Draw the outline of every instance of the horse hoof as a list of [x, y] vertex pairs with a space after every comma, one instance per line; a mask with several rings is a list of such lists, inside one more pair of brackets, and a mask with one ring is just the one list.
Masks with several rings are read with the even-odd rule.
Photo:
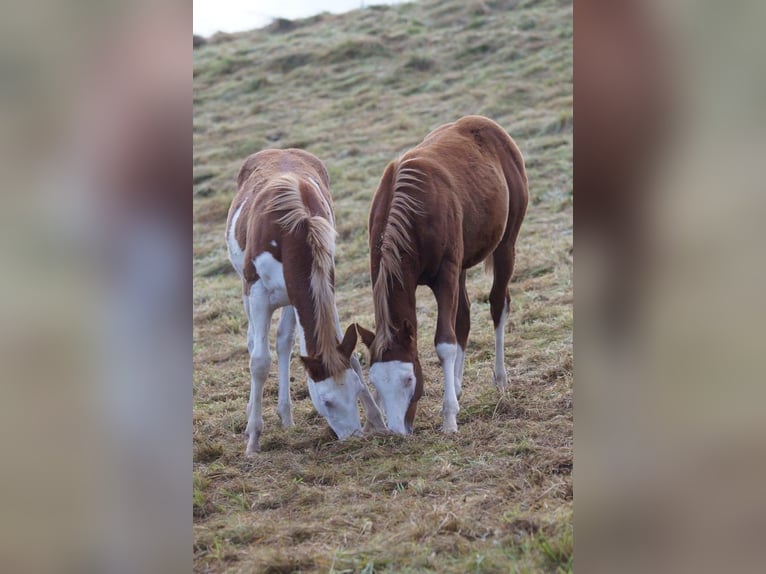
[[507, 375], [504, 371], [499, 374], [497, 373], [494, 374], [493, 379], [494, 384], [498, 389], [503, 390], [507, 387]]
[[445, 420], [442, 427], [442, 431], [444, 434], [448, 434], [457, 433], [458, 429], [456, 421], [454, 417], [450, 420]]
[[289, 428], [294, 426], [294, 422], [291, 415], [288, 417], [284, 417], [284, 418], [280, 417], [281, 423], [283, 428]]

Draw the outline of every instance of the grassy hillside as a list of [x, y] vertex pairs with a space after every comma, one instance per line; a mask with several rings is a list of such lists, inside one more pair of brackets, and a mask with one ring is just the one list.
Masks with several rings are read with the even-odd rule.
[[[572, 553], [572, 1], [545, 0], [425, 1], [392, 7], [373, 7], [338, 16], [324, 15], [230, 36], [219, 36], [194, 52], [194, 355], [195, 359], [194, 460], [195, 571], [201, 572], [569, 572]], [[528, 214], [519, 238], [506, 345], [510, 389], [503, 395], [492, 387], [493, 334], [487, 299], [491, 281], [479, 267], [468, 273], [473, 317], [457, 436], [444, 437], [439, 431], [442, 390], [438, 361], [431, 344], [436, 308], [429, 290], [418, 290], [421, 355], [426, 383], [412, 437], [374, 436], [338, 443], [312, 406], [295, 352], [292, 363], [295, 428], [281, 429], [276, 412], [276, 359], [265, 389], [263, 451], [254, 461], [243, 458], [249, 380], [245, 321], [239, 281], [226, 259], [223, 231], [238, 169], [245, 156], [267, 147], [302, 147], [323, 159], [330, 173], [339, 234], [337, 249], [337, 299], [342, 324], [373, 325], [366, 224], [370, 200], [387, 162], [422, 139], [432, 128], [472, 112], [490, 116], [510, 132], [526, 157], [531, 193]]]

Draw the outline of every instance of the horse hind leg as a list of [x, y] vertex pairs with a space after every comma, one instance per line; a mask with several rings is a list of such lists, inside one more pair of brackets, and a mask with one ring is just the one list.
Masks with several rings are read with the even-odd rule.
[[[243, 295], [243, 300], [247, 321], [247, 341], [248, 357], [252, 356], [253, 351], [254, 329], [253, 323], [250, 318], [250, 307], [249, 298], [247, 294]], [[252, 384], [251, 386], [251, 392], [249, 396], [246, 413], [248, 416], [252, 407], [253, 401]]]
[[462, 270], [460, 275], [455, 331], [457, 342], [457, 355], [455, 363], [455, 390], [457, 398], [461, 399], [466, 346], [470, 329], [470, 300], [467, 293], [466, 286], [466, 271]]
[[494, 278], [489, 298], [490, 304], [490, 309], [495, 331], [495, 348], [494, 385], [503, 390], [507, 385], [507, 376], [504, 359], [504, 332], [510, 306], [510, 296], [508, 286], [513, 271], [515, 259], [515, 247], [503, 241], [493, 253], [493, 268]]

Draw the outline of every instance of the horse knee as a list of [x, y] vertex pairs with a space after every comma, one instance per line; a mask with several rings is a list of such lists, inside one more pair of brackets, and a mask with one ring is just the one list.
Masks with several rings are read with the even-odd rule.
[[269, 353], [252, 355], [250, 359], [250, 367], [252, 375], [259, 380], [265, 380], [267, 377], [269, 372], [271, 359]]
[[457, 345], [454, 343], [446, 343], [442, 342], [435, 345], [436, 353], [439, 358], [442, 365], [445, 365], [446, 362], [452, 362], [456, 360], [457, 356]]

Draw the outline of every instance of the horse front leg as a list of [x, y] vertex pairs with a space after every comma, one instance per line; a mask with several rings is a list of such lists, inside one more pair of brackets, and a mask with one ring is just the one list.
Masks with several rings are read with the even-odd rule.
[[356, 356], [352, 354], [350, 361], [351, 367], [358, 375], [361, 385], [360, 398], [362, 402], [366, 420], [364, 432], [375, 431], [382, 431], [387, 429], [380, 409], [368, 389], [362, 372], [360, 363]]
[[451, 266], [443, 265], [440, 275], [433, 288], [437, 303], [438, 314], [435, 338], [435, 348], [440, 360], [444, 378], [444, 393], [442, 413], [443, 419], [443, 425], [442, 430], [446, 433], [457, 432], [456, 418], [459, 411], [458, 395], [456, 379], [456, 365], [458, 358], [458, 347], [455, 330], [458, 301], [459, 268], [455, 265]]
[[245, 433], [247, 438], [246, 456], [251, 456], [260, 451], [260, 438], [263, 428], [262, 408], [263, 394], [263, 386], [268, 376], [271, 359], [269, 349], [268, 333], [274, 308], [269, 302], [268, 294], [266, 294], [259, 280], [251, 286], [249, 297], [249, 307], [250, 319], [253, 329], [253, 345], [250, 357], [251, 389], [251, 403], [248, 413], [248, 420]]
[[277, 350], [279, 383], [278, 398], [278, 412], [283, 427], [290, 427], [294, 425], [292, 414], [292, 407], [290, 391], [289, 369], [291, 352], [294, 345], [296, 321], [294, 307], [287, 306], [282, 309], [277, 332]]
[[513, 272], [515, 257], [515, 250], [512, 244], [501, 244], [493, 254], [493, 262], [494, 278], [489, 297], [491, 314], [493, 321], [495, 333], [495, 350], [494, 383], [501, 391], [507, 387], [507, 375], [504, 358], [504, 332], [509, 313], [510, 301], [510, 295], [508, 287]]
[[[364, 378], [360, 363], [355, 353], [352, 353], [350, 360], [350, 366], [356, 373], [359, 378], [361, 384], [360, 397], [365, 415], [366, 420], [364, 430], [365, 432], [386, 430], [386, 426], [380, 409], [369, 391]], [[336, 330], [340, 341], [343, 337], [342, 330], [338, 314], [336, 308], [335, 313], [335, 318]]]

